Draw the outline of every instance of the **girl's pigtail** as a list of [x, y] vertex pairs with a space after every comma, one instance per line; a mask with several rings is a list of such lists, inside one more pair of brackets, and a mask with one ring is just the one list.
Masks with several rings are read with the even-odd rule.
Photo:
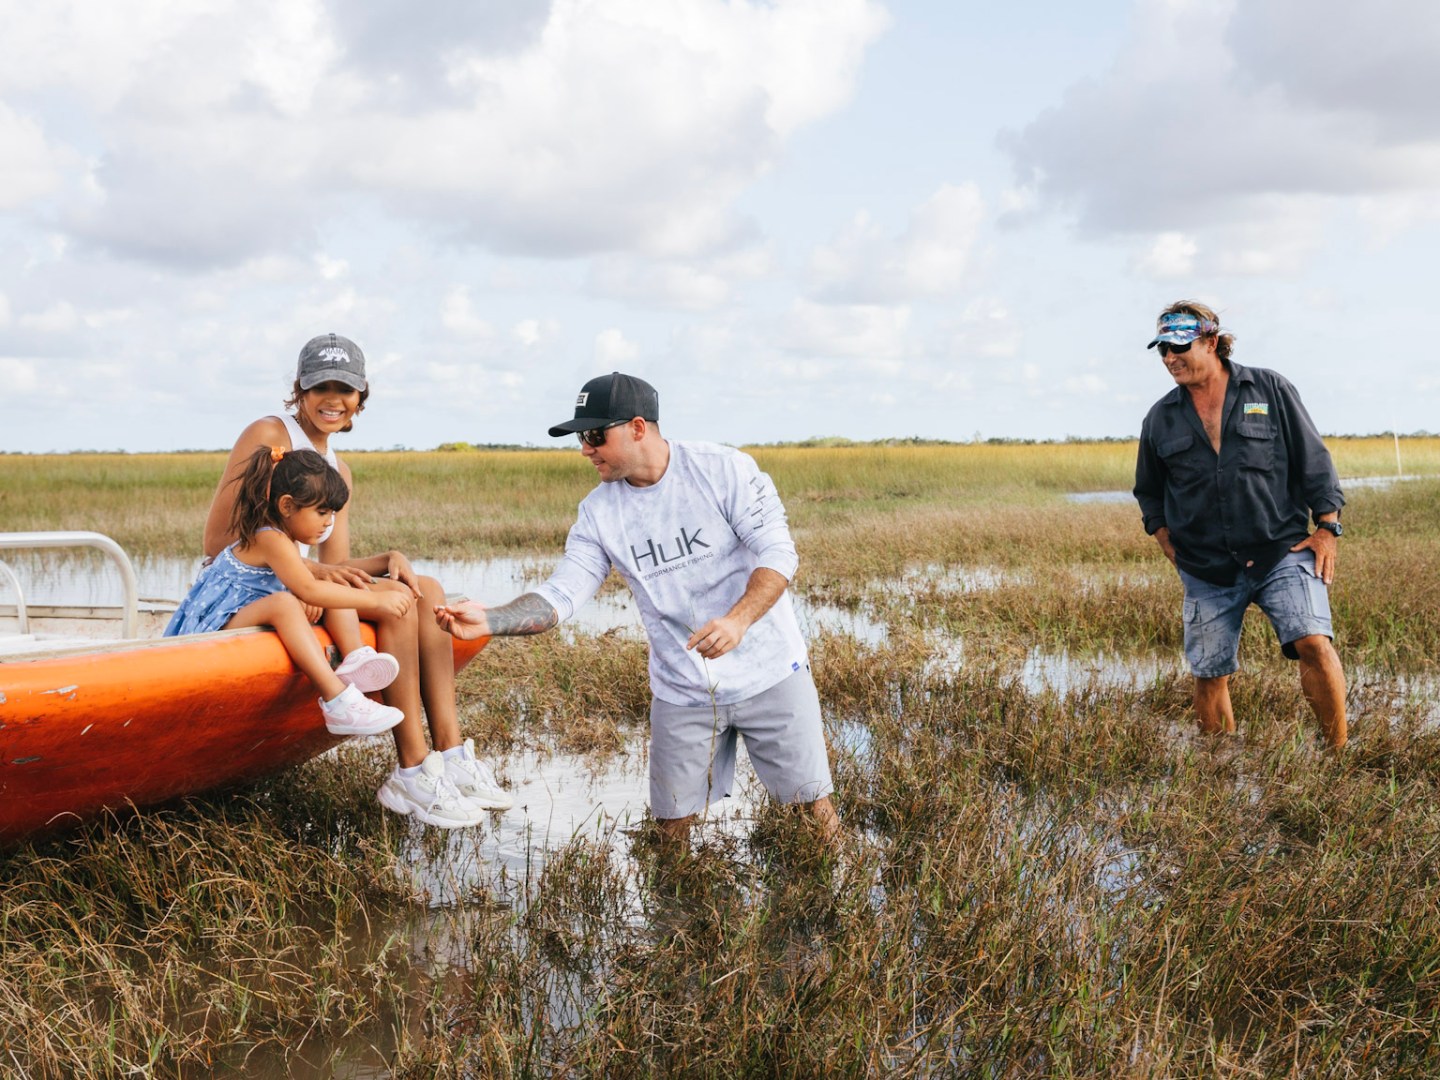
[[230, 524], [230, 529], [242, 547], [250, 546], [257, 532], [264, 526], [274, 524], [270, 500], [271, 479], [275, 466], [285, 455], [285, 450], [277, 447], [260, 447], [253, 452], [240, 475], [233, 482], [237, 488]]

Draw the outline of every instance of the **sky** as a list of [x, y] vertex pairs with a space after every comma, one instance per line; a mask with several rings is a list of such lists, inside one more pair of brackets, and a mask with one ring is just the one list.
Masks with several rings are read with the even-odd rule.
[[1440, 373], [1413, 345], [1434, 310], [1431, 271], [1440, 243], [1440, 27], [1430, 0], [1105, 0], [984, 4], [947, 0], [504, 0], [415, 4], [407, 0], [0, 0], [0, 451], [226, 449], [251, 420], [280, 410], [306, 339], [332, 330], [355, 339], [367, 355], [373, 395], [343, 449], [432, 448], [446, 442], [552, 444], [545, 428], [570, 416], [581, 383], [615, 369], [656, 384], [666, 436], [745, 444], [807, 439], [1128, 437], [1171, 383], [1147, 342], [1164, 305], [1191, 296], [1218, 308], [1241, 363], [1274, 368], [1294, 381], [1322, 433], [1440, 431]]

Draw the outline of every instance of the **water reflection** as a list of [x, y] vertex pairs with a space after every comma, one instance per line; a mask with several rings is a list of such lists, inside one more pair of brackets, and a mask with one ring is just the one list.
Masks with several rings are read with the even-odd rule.
[[[548, 853], [580, 840], [602, 843], [622, 858], [628, 855], [630, 839], [645, 817], [648, 804], [647, 734], [637, 731], [620, 751], [598, 757], [559, 753], [529, 747], [494, 763], [502, 783], [516, 799], [510, 810], [493, 814], [488, 825], [443, 833], [443, 850], [434, 850], [436, 832], [414, 822], [400, 862], [413, 890], [431, 909], [459, 905], [479, 895], [512, 905], [522, 905], [527, 885], [537, 879]], [[762, 793], [742, 744], [737, 756], [735, 789], [730, 796], [711, 805], [701, 824], [702, 830], [739, 836], [749, 827]]]

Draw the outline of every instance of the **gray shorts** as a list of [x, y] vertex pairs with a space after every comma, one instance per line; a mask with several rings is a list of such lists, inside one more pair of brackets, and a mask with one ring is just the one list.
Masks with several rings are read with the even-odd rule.
[[729, 795], [733, 785], [738, 734], [744, 736], [747, 753], [758, 777], [771, 797], [781, 804], [806, 803], [830, 794], [833, 788], [816, 689], [807, 666], [775, 686], [752, 697], [730, 705], [681, 706], [652, 699], [649, 768], [651, 813], [658, 819], [678, 819], [703, 812], [709, 804]]
[[1244, 612], [1252, 602], [1259, 606], [1269, 619], [1288, 659], [1298, 658], [1293, 642], [1311, 635], [1333, 636], [1327, 585], [1315, 575], [1314, 551], [1288, 552], [1262, 581], [1256, 582], [1243, 573], [1233, 586], [1217, 586], [1179, 571], [1185, 590], [1183, 609], [1185, 653], [1195, 677], [1214, 678], [1234, 673], [1238, 668], [1238, 651]]

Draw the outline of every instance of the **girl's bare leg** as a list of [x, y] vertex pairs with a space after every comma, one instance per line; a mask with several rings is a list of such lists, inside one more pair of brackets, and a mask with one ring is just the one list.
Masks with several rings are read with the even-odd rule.
[[362, 640], [360, 634], [358, 615], [354, 609], [326, 609], [322, 622], [343, 658], [362, 646]]
[[345, 685], [333, 672], [299, 600], [289, 592], [278, 592], [253, 602], [241, 609], [226, 623], [226, 628], [266, 625], [273, 627], [295, 663], [313, 682], [324, 700], [330, 701], [344, 691]]

